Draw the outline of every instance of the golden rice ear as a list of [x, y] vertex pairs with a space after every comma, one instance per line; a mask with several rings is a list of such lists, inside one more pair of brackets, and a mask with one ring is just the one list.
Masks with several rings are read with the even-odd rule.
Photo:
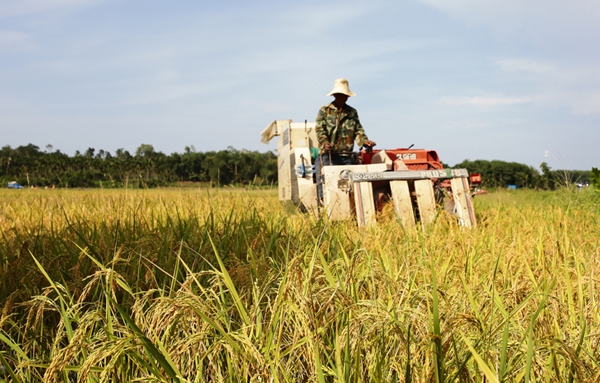
[[[539, 192], [534, 190], [496, 191], [476, 198], [478, 230], [466, 230], [442, 210], [425, 231], [405, 226], [395, 218], [392, 205], [383, 205], [377, 225], [359, 230], [353, 221], [331, 221], [328, 216], [289, 215], [279, 206], [276, 189], [166, 189], [141, 191], [103, 190], [20, 193], [4, 199], [0, 225], [0, 301], [4, 306], [0, 320], [0, 381], [150, 381], [222, 381], [279, 382], [340, 380], [387, 381], [397, 380], [425, 382], [485, 376], [486, 381], [533, 381], [540, 376], [556, 377], [555, 381], [599, 381], [595, 368], [599, 337], [593, 324], [599, 323], [598, 262], [598, 195], [572, 189]], [[71, 272], [70, 264], [78, 264], [79, 272]]]

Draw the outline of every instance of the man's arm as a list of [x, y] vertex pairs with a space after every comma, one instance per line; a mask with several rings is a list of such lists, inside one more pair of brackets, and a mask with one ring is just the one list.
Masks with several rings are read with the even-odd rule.
[[327, 107], [322, 107], [319, 111], [316, 121], [316, 127], [315, 129], [320, 152], [326, 152], [332, 150], [332, 145], [329, 140], [330, 140], [327, 134], [326, 125], [326, 118], [325, 120], [326, 113], [325, 108]]
[[360, 121], [356, 112], [353, 119], [355, 135], [355, 140], [359, 148], [364, 146], [369, 147], [375, 146], [377, 144], [373, 141], [369, 140]]

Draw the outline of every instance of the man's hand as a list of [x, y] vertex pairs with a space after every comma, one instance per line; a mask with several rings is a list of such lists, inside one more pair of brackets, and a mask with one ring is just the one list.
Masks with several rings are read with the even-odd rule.
[[333, 147], [333, 146], [330, 142], [326, 142], [328, 143], [325, 143], [324, 147], [324, 151], [327, 152], [331, 151]]
[[376, 143], [375, 142], [370, 140], [366, 140], [363, 144], [363, 146], [368, 147], [372, 147], [376, 145]]

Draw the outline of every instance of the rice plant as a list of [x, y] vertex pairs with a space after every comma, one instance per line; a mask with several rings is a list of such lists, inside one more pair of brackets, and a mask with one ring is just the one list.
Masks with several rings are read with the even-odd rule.
[[19, 382], [242, 382], [538, 382], [600, 382], [599, 247], [599, 209], [594, 196], [571, 191], [494, 193], [475, 198], [478, 230], [465, 230], [444, 214], [424, 231], [404, 230], [392, 216], [382, 216], [378, 225], [359, 232], [354, 222], [329, 222], [323, 217], [284, 214], [273, 191], [167, 189], [128, 191], [44, 191], [2, 192], [0, 259], [0, 380]]

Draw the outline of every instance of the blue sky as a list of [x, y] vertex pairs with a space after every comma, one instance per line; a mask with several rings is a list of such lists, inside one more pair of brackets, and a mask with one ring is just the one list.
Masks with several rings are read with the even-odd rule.
[[537, 167], [545, 160], [551, 167], [587, 170], [600, 166], [600, 1], [517, 0], [476, 0], [264, 1], [40, 0], [0, 0], [0, 145], [18, 146], [33, 143], [44, 150], [47, 144], [70, 155], [91, 147], [112, 152], [121, 147], [133, 152], [142, 142], [168, 154], [192, 145], [199, 151], [227, 149], [274, 150], [277, 144], [261, 145], [259, 134], [273, 119], [314, 120], [319, 108], [326, 103], [335, 78], [346, 77], [357, 96], [347, 102], [357, 109], [368, 136], [382, 148], [414, 146], [436, 150], [444, 162], [453, 165], [466, 159], [515, 161]]

